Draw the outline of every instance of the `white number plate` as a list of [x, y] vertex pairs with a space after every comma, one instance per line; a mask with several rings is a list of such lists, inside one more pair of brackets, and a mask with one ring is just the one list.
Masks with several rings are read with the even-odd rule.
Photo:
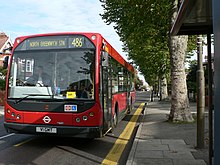
[[36, 132], [40, 132], [51, 133], [57, 133], [57, 128], [41, 127], [36, 127]]

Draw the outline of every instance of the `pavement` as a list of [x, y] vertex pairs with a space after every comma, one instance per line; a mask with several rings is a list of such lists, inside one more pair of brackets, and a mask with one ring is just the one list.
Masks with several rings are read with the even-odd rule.
[[[208, 161], [208, 142], [206, 141], [204, 149], [196, 149], [196, 131], [197, 127], [196, 122], [191, 123], [187, 123], [175, 124], [167, 121], [168, 113], [169, 115], [171, 105], [169, 101], [159, 101], [157, 100], [153, 102], [149, 102], [145, 109], [145, 112], [141, 121], [127, 161], [126, 165], [206, 165]], [[205, 116], [205, 141], [208, 137], [208, 115], [206, 111]], [[194, 116], [196, 113], [196, 103], [190, 103], [190, 108]]]

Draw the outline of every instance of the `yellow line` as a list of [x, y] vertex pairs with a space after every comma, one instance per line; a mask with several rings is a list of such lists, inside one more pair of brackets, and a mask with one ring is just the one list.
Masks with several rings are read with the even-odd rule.
[[130, 138], [139, 116], [141, 112], [144, 105], [144, 103], [141, 103], [141, 104], [134, 114], [124, 130], [116, 141], [114, 145], [106, 157], [102, 162], [102, 165], [116, 165], [120, 158], [124, 149], [128, 142]]
[[13, 145], [16, 147], [18, 147], [32, 140], [33, 139], [30, 139], [26, 140], [20, 143]]

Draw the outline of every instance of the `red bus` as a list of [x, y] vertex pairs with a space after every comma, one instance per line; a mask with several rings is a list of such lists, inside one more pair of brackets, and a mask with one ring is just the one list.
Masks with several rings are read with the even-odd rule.
[[117, 51], [98, 33], [52, 33], [50, 34], [43, 34], [19, 37], [15, 39], [14, 47], [13, 47], [9, 65], [6, 86], [6, 95], [4, 123], [7, 132], [12, 133], [39, 134], [45, 134], [92, 138], [102, 137], [103, 135], [116, 126], [119, 121], [131, 110], [135, 100], [135, 92], [134, 83], [135, 69], [121, 57]]

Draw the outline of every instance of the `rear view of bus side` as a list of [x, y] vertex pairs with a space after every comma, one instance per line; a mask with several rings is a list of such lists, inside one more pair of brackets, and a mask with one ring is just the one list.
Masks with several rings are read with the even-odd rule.
[[91, 138], [96, 138], [101, 137], [107, 132], [116, 126], [125, 115], [130, 112], [135, 101], [135, 89], [134, 85], [135, 71], [132, 65], [126, 62], [108, 42], [99, 33], [74, 33], [55, 33], [26, 36], [16, 38], [12, 52], [9, 65], [7, 78], [4, 126], [8, 132], [32, 134], [44, 134]]

